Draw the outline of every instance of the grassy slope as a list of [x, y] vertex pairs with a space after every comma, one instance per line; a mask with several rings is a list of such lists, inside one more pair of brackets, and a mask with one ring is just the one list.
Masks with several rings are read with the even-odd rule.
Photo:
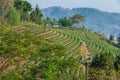
[[34, 34], [38, 36], [41, 36], [46, 39], [51, 41], [51, 43], [55, 43], [59, 44], [57, 43], [64, 45], [67, 49], [67, 50], [66, 54], [71, 52], [75, 54], [74, 52], [75, 50], [77, 55], [77, 49], [78, 50], [79, 50], [78, 52], [80, 52], [80, 46], [82, 44], [81, 40], [82, 41], [86, 42], [87, 46], [88, 49], [91, 54], [91, 55], [95, 55], [94, 54], [106, 51], [110, 53], [114, 53], [113, 52], [117, 55], [119, 55], [120, 53], [119, 54], [120, 49], [116, 47], [111, 44], [110, 44], [102, 37], [98, 35], [91, 32], [84, 31], [74, 30], [57, 29], [49, 28], [39, 28], [39, 26], [37, 27], [33, 25], [30, 26], [29, 25], [22, 27], [20, 26], [14, 27], [14, 29], [19, 31], [22, 32], [20, 31], [27, 29], [25, 30], [29, 30]]
[[[13, 31], [17, 32], [18, 33], [24, 34], [25, 29], [26, 30], [33, 34], [34, 37], [34, 35], [39, 37], [40, 36], [46, 40], [47, 41], [49, 41], [49, 44], [59, 44], [63, 45], [66, 49], [64, 56], [62, 56], [62, 59], [65, 60], [71, 60], [69, 59], [73, 58], [77, 61], [79, 62], [79, 58], [82, 56], [85, 57], [81, 54], [81, 50], [83, 52], [81, 49], [81, 48], [83, 44], [83, 40], [86, 44], [86, 46], [88, 50], [89, 54], [87, 54], [88, 58], [90, 56], [94, 56], [95, 54], [100, 53], [106, 51], [110, 53], [115, 53], [115, 55], [120, 55], [120, 49], [108, 43], [101, 37], [96, 34], [95, 34], [91, 32], [82, 31], [76, 30], [69, 30], [61, 29], [47, 28], [36, 25], [30, 24], [31, 23], [27, 24], [23, 24], [25, 25], [21, 24], [23, 25], [13, 27]], [[80, 65], [77, 67], [79, 68], [73, 69], [69, 68], [66, 70], [70, 73], [73, 73], [77, 75], [78, 78], [81, 74], [81, 67], [79, 67]], [[1, 60], [0, 64], [1, 66], [5, 63], [9, 63], [5, 61], [6, 59], [6, 58], [2, 57]], [[6, 71], [10, 71], [10, 70], [14, 69], [14, 66], [8, 66]], [[19, 61], [21, 61], [21, 64], [25, 64], [26, 63], [26, 59], [24, 62], [24, 59]], [[8, 60], [9, 58], [7, 56]], [[2, 58], [4, 58], [3, 60]]]

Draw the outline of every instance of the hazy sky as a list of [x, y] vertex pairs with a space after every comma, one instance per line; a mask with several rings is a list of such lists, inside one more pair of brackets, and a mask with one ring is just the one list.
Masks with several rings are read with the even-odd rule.
[[81, 7], [85, 7], [96, 8], [103, 11], [114, 12], [119, 12], [120, 14], [120, 0], [29, 0], [32, 4], [34, 8], [37, 3], [41, 9], [53, 6], [59, 6], [67, 8], [72, 8]]

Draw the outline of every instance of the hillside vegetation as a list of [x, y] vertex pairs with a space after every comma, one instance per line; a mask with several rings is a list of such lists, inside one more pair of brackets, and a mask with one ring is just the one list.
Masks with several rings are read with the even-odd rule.
[[115, 38], [113, 34], [110, 35], [109, 40], [101, 33], [99, 32], [94, 32], [93, 33], [91, 29], [88, 29], [84, 26], [79, 26], [79, 24], [84, 24], [84, 23], [86, 16], [84, 16], [80, 14], [76, 14], [71, 17], [66, 17], [58, 19], [49, 17], [43, 18], [43, 15], [38, 5], [37, 4], [35, 8], [32, 8], [32, 6], [28, 1], [24, 0], [9, 0], [6, 4], [6, 0], [1, 0], [0, 3], [0, 80], [120, 80], [120, 34], [117, 38], [117, 43], [113, 43], [115, 42]]
[[[120, 68], [119, 67], [120, 49], [116, 47], [111, 44], [107, 43], [105, 39], [99, 35], [88, 31], [82, 30], [70, 30], [62, 29], [48, 28], [29, 23], [25, 23], [18, 26], [10, 27], [2, 26], [0, 27], [1, 32], [0, 39], [1, 43], [0, 48], [0, 71], [1, 71], [0, 75], [0, 79], [5, 80], [15, 80], [13, 79], [20, 80], [27, 80], [46, 79], [50, 80], [57, 79], [64, 80], [68, 79], [73, 80], [85, 80], [86, 78], [89, 80], [101, 80], [99, 79], [106, 80], [106, 79], [113, 80], [119, 80], [119, 72]], [[86, 62], [88, 63], [87, 67], [85, 66]], [[88, 60], [93, 57], [92, 61]], [[86, 74], [86, 70], [87, 68], [87, 72]], [[82, 58], [83, 60], [80, 59]]]

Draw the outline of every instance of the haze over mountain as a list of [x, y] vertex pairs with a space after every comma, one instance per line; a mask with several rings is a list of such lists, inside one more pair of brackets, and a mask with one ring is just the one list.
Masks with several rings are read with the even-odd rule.
[[94, 31], [99, 31], [106, 34], [107, 35], [114, 34], [116, 37], [119, 33], [120, 35], [120, 14], [118, 13], [112, 13], [101, 11], [97, 9], [91, 8], [72, 8], [74, 9], [65, 8], [54, 6], [55, 7], [50, 7], [42, 9], [42, 13], [44, 14], [44, 17], [48, 16], [52, 18], [56, 18], [58, 19], [64, 17], [70, 17], [74, 15], [75, 14], [80, 14], [84, 16], [85, 18], [85, 23], [84, 25], [89, 28], [90, 28]]

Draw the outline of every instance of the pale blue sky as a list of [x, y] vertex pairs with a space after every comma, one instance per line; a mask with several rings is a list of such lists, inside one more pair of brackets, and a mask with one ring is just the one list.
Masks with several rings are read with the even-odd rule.
[[112, 12], [119, 12], [120, 14], [120, 0], [29, 0], [32, 4], [34, 8], [37, 3], [41, 9], [53, 6], [60, 6], [65, 8], [69, 8], [84, 7], [95, 8], [103, 11]]

